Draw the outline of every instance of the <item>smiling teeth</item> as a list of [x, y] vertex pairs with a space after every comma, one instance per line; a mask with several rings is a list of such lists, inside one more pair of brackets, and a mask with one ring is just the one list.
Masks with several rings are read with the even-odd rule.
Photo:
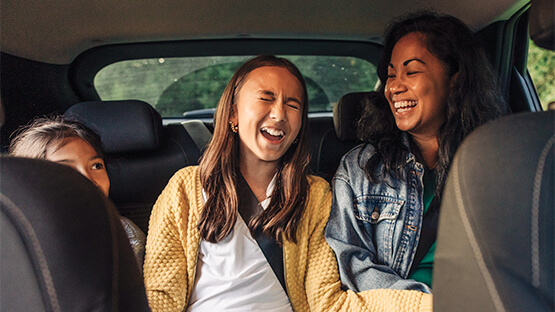
[[417, 105], [417, 101], [399, 101], [394, 103], [394, 107], [397, 109], [402, 108], [413, 107]]
[[260, 130], [264, 131], [273, 136], [284, 136], [285, 133], [281, 130], [272, 129], [270, 128], [264, 127]]

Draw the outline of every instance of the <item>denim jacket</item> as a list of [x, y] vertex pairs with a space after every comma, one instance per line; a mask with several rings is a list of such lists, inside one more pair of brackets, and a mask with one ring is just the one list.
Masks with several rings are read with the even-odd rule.
[[[328, 243], [336, 254], [343, 288], [358, 292], [363, 290], [383, 288], [415, 290], [432, 293], [427, 285], [407, 278], [418, 244], [423, 216], [423, 180], [424, 166], [416, 161], [415, 156], [408, 152], [405, 168], [406, 182], [387, 175], [382, 182], [374, 184], [366, 176], [363, 168], [368, 160], [375, 152], [375, 148], [370, 144], [363, 144], [354, 148], [343, 157], [332, 183], [333, 191], [333, 199], [331, 211], [325, 234]], [[408, 138], [405, 134], [405, 143], [408, 147]]]

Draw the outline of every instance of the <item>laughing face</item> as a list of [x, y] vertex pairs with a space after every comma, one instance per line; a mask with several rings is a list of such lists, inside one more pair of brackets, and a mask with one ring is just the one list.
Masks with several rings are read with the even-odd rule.
[[413, 136], [424, 138], [437, 137], [438, 131], [445, 119], [445, 114], [450, 85], [450, 79], [442, 62], [426, 49], [424, 34], [414, 32], [406, 35], [399, 40], [394, 47], [388, 69], [388, 78], [386, 83], [385, 94], [399, 129], [408, 132]]
[[274, 66], [264, 66], [256, 69], [249, 73], [237, 96], [231, 121], [234, 125], [238, 125], [238, 133], [240, 140], [240, 156], [242, 162], [260, 161], [277, 163], [290, 147], [297, 137], [301, 128], [304, 98], [302, 86], [298, 79], [285, 68]]

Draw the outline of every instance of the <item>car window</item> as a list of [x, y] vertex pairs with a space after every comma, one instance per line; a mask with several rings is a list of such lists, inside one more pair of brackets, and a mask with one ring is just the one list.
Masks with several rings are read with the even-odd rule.
[[543, 110], [547, 110], [550, 103], [555, 103], [555, 52], [538, 47], [531, 39], [528, 52], [528, 58], [527, 62], [528, 70], [535, 86], [542, 105]]
[[[149, 103], [165, 118], [180, 117], [195, 117], [204, 118], [211, 117], [225, 87], [236, 70], [250, 57], [246, 56], [213, 56], [207, 57], [153, 58], [122, 61], [108, 65], [99, 71], [94, 78], [94, 87], [102, 100], [138, 99]], [[347, 93], [373, 90], [378, 80], [375, 66], [369, 61], [354, 57], [338, 56], [301, 56], [289, 55], [285, 56], [298, 66], [306, 80], [309, 97], [309, 112], [330, 112], [341, 96]]]

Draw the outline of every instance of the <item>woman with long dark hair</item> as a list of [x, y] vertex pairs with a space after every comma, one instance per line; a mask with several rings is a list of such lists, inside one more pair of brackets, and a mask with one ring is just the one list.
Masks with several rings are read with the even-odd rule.
[[381, 86], [377, 96], [367, 103], [358, 126], [359, 137], [365, 144], [358, 146], [344, 156], [333, 181], [333, 199], [331, 215], [326, 231], [326, 239], [337, 255], [343, 287], [356, 291], [379, 288], [410, 289], [430, 292], [438, 215], [440, 199], [451, 161], [462, 140], [476, 127], [505, 113], [505, 103], [498, 86], [497, 78], [472, 31], [462, 22], [454, 17], [425, 12], [408, 16], [392, 24], [386, 32], [383, 55], [378, 67]]
[[309, 157], [307, 123], [308, 100], [305, 82], [299, 70], [288, 60], [271, 56], [259, 56], [245, 63], [234, 75], [224, 91], [216, 112], [214, 135], [198, 166], [185, 168], [176, 173], [160, 196], [151, 215], [144, 268], [145, 282], [149, 303], [153, 311], [358, 311], [378, 309], [396, 311], [410, 310], [414, 311], [431, 310], [431, 296], [417, 292], [384, 290], [374, 290], [358, 294], [341, 291], [336, 260], [324, 237], [324, 228], [329, 216], [331, 197], [329, 185], [321, 178], [307, 175]]

